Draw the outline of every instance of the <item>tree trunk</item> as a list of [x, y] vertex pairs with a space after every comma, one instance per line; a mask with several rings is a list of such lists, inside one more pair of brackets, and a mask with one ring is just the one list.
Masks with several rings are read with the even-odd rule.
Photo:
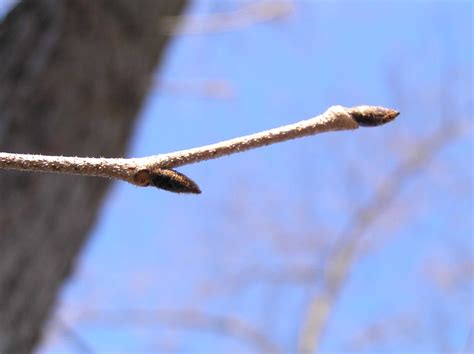
[[[160, 17], [167, 15], [178, 15], [186, 0], [23, 0], [13, 9], [0, 26], [0, 151], [66, 155], [119, 157], [124, 156], [135, 118], [148, 88], [155, 66], [161, 57], [168, 38], [160, 30]], [[68, 276], [94, 222], [102, 200], [111, 182], [102, 179], [57, 175], [0, 171], [0, 354], [18, 354], [31, 352], [40, 339], [41, 331], [63, 282]]]

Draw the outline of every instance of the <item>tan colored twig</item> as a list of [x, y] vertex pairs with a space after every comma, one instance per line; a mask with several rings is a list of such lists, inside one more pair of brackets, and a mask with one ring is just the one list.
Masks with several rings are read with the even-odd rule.
[[325, 132], [356, 129], [360, 126], [375, 126], [387, 123], [395, 118], [399, 113], [393, 110], [381, 107], [371, 106], [359, 106], [352, 108], [347, 108], [340, 106], [333, 106], [319, 116], [293, 124], [197, 148], [170, 153], [140, 158], [93, 158], [37, 155], [27, 154], [0, 153], [0, 168], [31, 171], [53, 172], [120, 179], [139, 186], [153, 186], [166, 190], [179, 193], [200, 193], [199, 187], [190, 179], [184, 175], [171, 169], [173, 168], [215, 158], [301, 137]]

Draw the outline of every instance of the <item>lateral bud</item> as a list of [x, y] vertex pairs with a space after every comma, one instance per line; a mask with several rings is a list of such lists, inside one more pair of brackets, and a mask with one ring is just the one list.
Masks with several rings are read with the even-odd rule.
[[191, 179], [185, 175], [172, 169], [167, 169], [157, 168], [152, 170], [144, 169], [137, 172], [133, 178], [133, 184], [144, 187], [149, 186], [153, 186], [160, 189], [176, 193], [183, 193], [200, 194], [201, 191], [197, 184]]

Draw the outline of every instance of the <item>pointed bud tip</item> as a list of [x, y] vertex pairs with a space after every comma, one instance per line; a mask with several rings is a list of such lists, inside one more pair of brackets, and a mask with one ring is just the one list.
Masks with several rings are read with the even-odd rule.
[[387, 116], [387, 121], [390, 121], [396, 118], [400, 113], [400, 112], [396, 110], [388, 109]]
[[348, 112], [357, 123], [361, 126], [377, 126], [385, 124], [395, 119], [400, 113], [399, 111], [378, 106], [359, 106], [348, 109]]

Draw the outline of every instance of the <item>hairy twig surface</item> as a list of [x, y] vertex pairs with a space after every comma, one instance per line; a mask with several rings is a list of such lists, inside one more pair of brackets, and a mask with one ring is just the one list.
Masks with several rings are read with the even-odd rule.
[[351, 108], [347, 108], [340, 106], [333, 106], [324, 113], [311, 119], [261, 132], [201, 147], [164, 154], [140, 158], [90, 158], [7, 153], [0, 152], [0, 168], [31, 171], [53, 172], [120, 179], [139, 186], [152, 186], [169, 191], [180, 193], [200, 193], [199, 187], [188, 177], [172, 169], [181, 166], [215, 158], [301, 137], [325, 132], [356, 129], [360, 126], [376, 126], [384, 124], [394, 119], [400, 113], [394, 110], [375, 106], [359, 106]]

